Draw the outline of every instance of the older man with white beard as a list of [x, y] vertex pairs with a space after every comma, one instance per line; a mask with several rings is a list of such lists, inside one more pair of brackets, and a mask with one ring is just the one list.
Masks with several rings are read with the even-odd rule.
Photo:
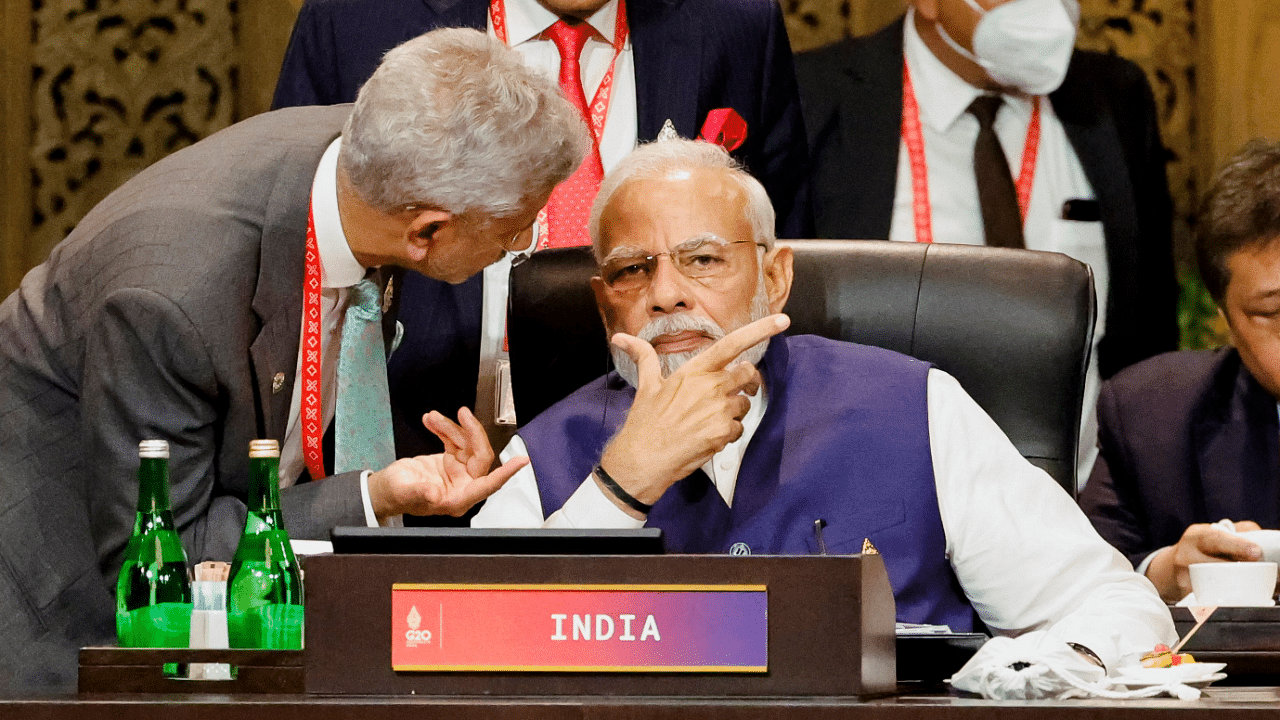
[[[662, 528], [669, 552], [779, 554], [858, 553], [868, 539], [885, 558], [900, 621], [945, 624], [960, 632], [980, 626], [1008, 636], [1041, 629], [1050, 642], [1071, 641], [1090, 648], [1111, 668], [1122, 654], [1174, 639], [1170, 615], [1149, 582], [1099, 536], [1065, 493], [1023, 457], [954, 379], [926, 363], [885, 350], [808, 336], [783, 337], [785, 306], [793, 277], [791, 251], [773, 244], [773, 212], [761, 186], [715, 145], [675, 140], [643, 145], [606, 177], [593, 209], [592, 233], [601, 274], [591, 281], [620, 369], [586, 386], [525, 425], [503, 454], [504, 459], [528, 453], [531, 463], [489, 499], [472, 524], [488, 527]], [[466, 434], [455, 426], [453, 444], [462, 445]]]

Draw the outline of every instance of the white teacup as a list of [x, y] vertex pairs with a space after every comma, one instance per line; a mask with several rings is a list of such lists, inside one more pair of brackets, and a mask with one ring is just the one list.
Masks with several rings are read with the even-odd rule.
[[1277, 573], [1277, 562], [1213, 562], [1190, 564], [1189, 569], [1191, 582], [1197, 605], [1203, 606], [1256, 607], [1273, 605]]

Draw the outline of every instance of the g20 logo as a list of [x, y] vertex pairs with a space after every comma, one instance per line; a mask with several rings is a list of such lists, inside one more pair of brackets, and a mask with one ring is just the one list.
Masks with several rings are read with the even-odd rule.
[[410, 629], [405, 632], [406, 645], [411, 647], [420, 644], [430, 644], [431, 640], [432, 634], [429, 630], [416, 630]]
[[432, 635], [429, 630], [419, 629], [421, 622], [421, 616], [417, 610], [416, 606], [412, 606], [406, 620], [409, 627], [405, 634], [406, 647], [415, 647], [420, 644], [430, 644]]

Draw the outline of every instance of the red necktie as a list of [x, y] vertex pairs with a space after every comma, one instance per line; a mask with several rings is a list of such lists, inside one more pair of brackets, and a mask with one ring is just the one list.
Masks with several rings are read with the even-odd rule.
[[[547, 206], [549, 247], [561, 247], [591, 245], [591, 241], [587, 227], [591, 205], [600, 187], [603, 171], [598, 148], [594, 137], [592, 151], [577, 171], [553, 191]], [[566, 96], [578, 109], [586, 123], [590, 124], [590, 116], [581, 80], [580, 55], [587, 40], [593, 32], [591, 26], [585, 21], [572, 26], [559, 19], [545, 33], [557, 47], [561, 58], [559, 81], [562, 90]]]

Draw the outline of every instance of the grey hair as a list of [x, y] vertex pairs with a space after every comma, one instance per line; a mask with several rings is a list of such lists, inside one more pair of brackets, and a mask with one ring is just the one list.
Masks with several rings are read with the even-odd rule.
[[656, 179], [676, 170], [721, 169], [728, 171], [746, 194], [747, 201], [745, 213], [753, 232], [753, 239], [772, 250], [775, 239], [775, 212], [767, 193], [761, 183], [743, 169], [742, 165], [720, 146], [707, 142], [682, 139], [669, 139], [643, 144], [621, 160], [603, 180], [591, 211], [589, 227], [597, 260], [601, 260], [600, 220], [604, 209], [618, 190], [628, 182], [639, 180]]
[[364, 202], [385, 213], [410, 205], [425, 205], [456, 214], [473, 212], [485, 219], [515, 215], [531, 199], [547, 194], [577, 168], [591, 145], [584, 121], [552, 80], [526, 66], [518, 53], [475, 29], [437, 29], [407, 41], [387, 52], [377, 69], [360, 90], [343, 132], [339, 164]]

